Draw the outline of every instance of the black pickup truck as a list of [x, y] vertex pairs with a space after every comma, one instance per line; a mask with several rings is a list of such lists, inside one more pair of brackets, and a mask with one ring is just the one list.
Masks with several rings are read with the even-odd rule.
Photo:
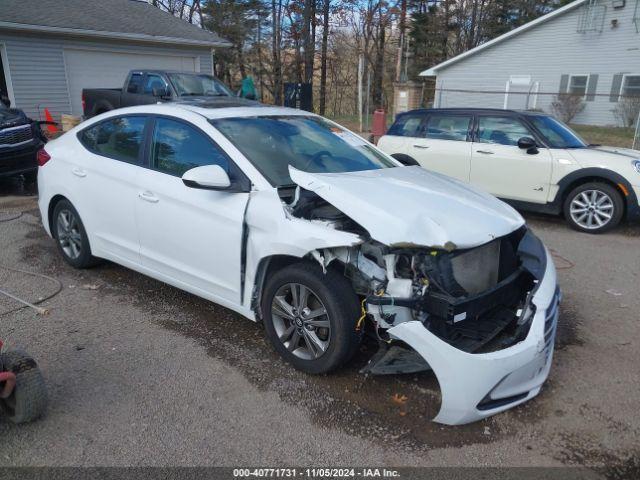
[[46, 141], [40, 129], [40, 123], [30, 119], [20, 110], [11, 108], [0, 101], [0, 177], [7, 177], [23, 175], [27, 182], [36, 182], [38, 168], [37, 153]]
[[204, 74], [161, 70], [132, 70], [128, 75], [122, 88], [106, 89], [83, 89], [82, 98], [84, 117], [88, 118], [117, 108], [161, 102], [179, 101], [188, 97], [201, 97], [205, 99], [212, 97], [231, 97], [235, 96], [225, 85], [213, 76]]

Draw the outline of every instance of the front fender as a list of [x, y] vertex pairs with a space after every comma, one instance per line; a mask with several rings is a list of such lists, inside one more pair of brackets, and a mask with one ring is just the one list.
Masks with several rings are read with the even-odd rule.
[[575, 182], [584, 179], [600, 178], [605, 179], [618, 186], [624, 193], [623, 197], [626, 205], [627, 218], [632, 219], [640, 217], [640, 207], [638, 204], [638, 198], [632, 185], [625, 177], [614, 171], [606, 168], [596, 167], [588, 167], [571, 172], [561, 179], [558, 183], [558, 191], [553, 203], [562, 207], [562, 201], [564, 197]]

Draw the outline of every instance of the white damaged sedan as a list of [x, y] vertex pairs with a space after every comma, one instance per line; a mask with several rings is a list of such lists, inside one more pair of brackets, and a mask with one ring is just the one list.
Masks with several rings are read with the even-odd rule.
[[214, 99], [205, 103], [150, 105], [117, 110], [93, 118], [51, 142], [39, 154], [39, 204], [45, 229], [56, 241], [62, 257], [74, 267], [85, 268], [105, 258], [222, 305], [264, 324], [266, 334], [282, 357], [300, 370], [317, 374], [332, 371], [351, 359], [365, 333], [377, 337], [380, 347], [364, 370], [371, 374], [407, 373], [432, 369], [442, 390], [441, 409], [435, 420], [447, 424], [469, 423], [507, 409], [538, 395], [551, 367], [560, 295], [550, 254], [510, 206], [472, 187], [413, 165], [406, 167], [347, 130], [319, 116], [295, 110]]

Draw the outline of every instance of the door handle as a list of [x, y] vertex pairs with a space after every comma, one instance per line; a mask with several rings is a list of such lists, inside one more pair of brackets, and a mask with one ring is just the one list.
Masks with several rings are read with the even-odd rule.
[[492, 151], [480, 150], [475, 151], [478, 153], [490, 155], [490, 154], [494, 154], [494, 152]]
[[80, 178], [86, 177], [87, 174], [85, 173], [87, 172], [82, 169], [78, 168], [74, 168], [73, 167], [72, 172], [75, 176], [82, 177]]
[[145, 201], [152, 203], [157, 203], [159, 200], [154, 194], [148, 191], [144, 191], [146, 192], [140, 192], [138, 197]]
[[427, 145], [415, 144], [412, 146], [419, 149], [427, 149], [431, 147]]

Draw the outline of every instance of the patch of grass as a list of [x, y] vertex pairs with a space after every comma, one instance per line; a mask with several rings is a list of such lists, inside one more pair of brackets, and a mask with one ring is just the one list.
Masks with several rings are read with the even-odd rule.
[[612, 127], [607, 127], [583, 125], [571, 125], [571, 128], [575, 130], [588, 143], [627, 148], [631, 148], [633, 143], [634, 133], [634, 128]]

